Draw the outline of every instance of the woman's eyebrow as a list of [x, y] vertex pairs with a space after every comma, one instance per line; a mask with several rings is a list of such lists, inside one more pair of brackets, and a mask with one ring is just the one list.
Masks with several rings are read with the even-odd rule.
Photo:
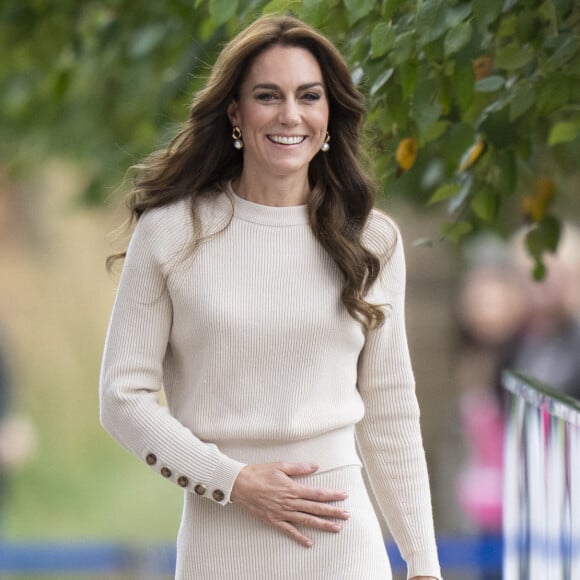
[[[260, 89], [275, 90], [280, 90], [280, 87], [278, 85], [269, 83], [259, 83], [254, 86], [252, 90]], [[315, 81], [317, 82], [306, 83], [298, 86], [298, 90], [305, 90], [316, 87], [318, 86], [322, 88], [323, 86], [321, 82]]]

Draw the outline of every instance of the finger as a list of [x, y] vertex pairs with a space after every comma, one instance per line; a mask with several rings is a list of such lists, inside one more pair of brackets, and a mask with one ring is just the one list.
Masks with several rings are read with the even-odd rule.
[[342, 523], [331, 520], [317, 517], [310, 514], [299, 512], [288, 512], [286, 515], [286, 520], [292, 524], [310, 528], [319, 529], [319, 530], [337, 533], [342, 530]]
[[293, 525], [285, 521], [281, 521], [275, 526], [282, 532], [300, 544], [306, 547], [312, 547], [313, 543], [312, 539], [299, 532]]
[[344, 500], [348, 498], [348, 493], [341, 490], [334, 490], [311, 487], [299, 484], [297, 484], [294, 490], [297, 498], [310, 500], [317, 502], [327, 502]]
[[321, 517], [341, 519], [342, 520], [348, 520], [351, 516], [350, 512], [349, 512], [342, 507], [320, 502], [315, 502], [301, 499], [299, 500], [294, 500], [288, 504], [287, 508], [291, 511], [297, 511], [314, 515]]
[[277, 468], [288, 476], [293, 477], [307, 475], [314, 473], [319, 469], [319, 465], [312, 463], [297, 463], [281, 462], [276, 464]]

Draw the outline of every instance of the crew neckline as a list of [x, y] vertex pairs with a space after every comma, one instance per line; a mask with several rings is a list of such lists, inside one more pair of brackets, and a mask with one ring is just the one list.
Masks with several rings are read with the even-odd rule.
[[234, 211], [234, 218], [265, 225], [276, 226], [289, 226], [304, 225], [309, 223], [307, 205], [287, 206], [271, 206], [252, 202], [240, 197], [234, 190], [230, 180], [227, 184], [227, 192], [233, 201]]

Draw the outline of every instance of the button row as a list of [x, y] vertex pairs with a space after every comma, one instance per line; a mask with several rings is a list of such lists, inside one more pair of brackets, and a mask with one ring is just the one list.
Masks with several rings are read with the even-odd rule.
[[[217, 489], [212, 492], [212, 496], [215, 501], [220, 502], [226, 497], [222, 490]], [[189, 486], [190, 482], [186, 476], [181, 476], [177, 478], [177, 483], [180, 487], [185, 488]], [[150, 466], [156, 465], [157, 461], [156, 454], [150, 453], [145, 458], [146, 463]], [[207, 488], [202, 484], [197, 484], [194, 488], [195, 493], [200, 496], [205, 495]], [[163, 477], [168, 478], [172, 477], [172, 472], [169, 468], [165, 466], [161, 468], [160, 472]]]
[[[212, 496], [215, 501], [220, 502], [226, 497], [223, 491], [218, 489], [216, 489], [212, 492]], [[208, 488], [202, 484], [197, 484], [194, 488], [195, 493], [200, 496], [204, 496]]]

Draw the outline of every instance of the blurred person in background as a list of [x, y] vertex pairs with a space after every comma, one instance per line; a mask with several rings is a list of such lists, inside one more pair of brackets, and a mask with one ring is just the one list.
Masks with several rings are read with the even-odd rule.
[[524, 251], [523, 235], [516, 236], [512, 249], [513, 261], [516, 267], [527, 303], [527, 318], [509, 354], [503, 362], [503, 366], [520, 372], [544, 383], [569, 396], [580, 399], [580, 231], [574, 226], [565, 223], [557, 252], [545, 255], [546, 275], [540, 282], [531, 279], [532, 262]]
[[[466, 246], [467, 267], [460, 283], [455, 315], [458, 326], [457, 374], [460, 394], [459, 404], [466, 454], [464, 462], [458, 473], [457, 486], [458, 501], [471, 527], [480, 535], [482, 543], [500, 535], [502, 531], [503, 459], [504, 417], [502, 394], [499, 384], [499, 377], [507, 355], [511, 351], [528, 315], [528, 308], [521, 282], [511, 263], [507, 245], [496, 237], [484, 236]], [[502, 572], [489, 570], [481, 573], [480, 580], [499, 580]]]
[[[168, 148], [142, 163], [129, 204], [138, 221], [126, 255], [106, 343], [101, 376], [101, 418], [104, 426], [119, 442], [157, 472], [185, 490], [183, 516], [177, 542], [177, 578], [185, 579], [275, 578], [313, 580], [344, 578], [388, 580], [391, 574], [381, 530], [364, 485], [356, 441], [379, 505], [407, 563], [409, 579], [441, 579], [435, 542], [428, 477], [404, 321], [405, 265], [401, 237], [393, 221], [373, 208], [375, 186], [357, 161], [364, 106], [344, 59], [323, 35], [291, 16], [261, 18], [226, 45], [213, 68], [205, 89], [194, 99], [188, 124]], [[159, 405], [157, 396], [163, 386], [169, 407]]]
[[[540, 282], [532, 279], [533, 264], [525, 250], [523, 230], [506, 245], [495, 239], [483, 238], [468, 248], [468, 266], [460, 287], [457, 315], [461, 338], [458, 356], [458, 378], [460, 385], [460, 408], [466, 447], [465, 462], [458, 475], [458, 498], [466, 517], [483, 538], [501, 533], [502, 510], [504, 408], [504, 394], [501, 382], [502, 372], [507, 369], [523, 373], [573, 397], [580, 398], [580, 234], [574, 226], [565, 225], [557, 253], [545, 255], [546, 275]], [[501, 578], [500, 572], [481, 576], [487, 580]]]

